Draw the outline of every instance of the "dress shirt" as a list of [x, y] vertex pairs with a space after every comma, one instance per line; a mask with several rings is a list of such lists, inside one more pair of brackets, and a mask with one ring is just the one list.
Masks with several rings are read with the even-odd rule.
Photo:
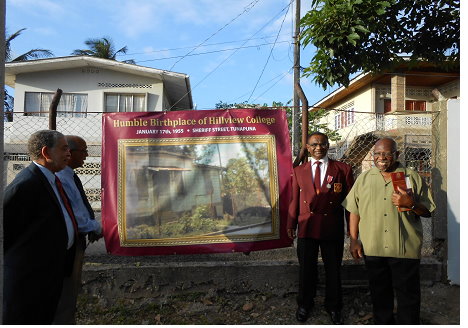
[[[34, 164], [38, 166], [38, 167], [45, 176], [52, 187], [56, 196], [60, 203], [63, 215], [64, 215], [67, 231], [68, 236], [68, 240], [67, 249], [70, 249], [73, 245], [75, 237], [75, 229], [73, 225], [73, 222], [63, 202], [55, 183], [55, 176], [50, 170], [39, 164], [33, 161]], [[67, 191], [65, 191], [68, 197], [69, 197]]]
[[[412, 211], [399, 212], [397, 208], [391, 201], [394, 190], [391, 181], [385, 181], [378, 169], [374, 167], [360, 174], [342, 205], [350, 212], [360, 216], [359, 229], [359, 235], [365, 254], [369, 256], [420, 259], [423, 236], [422, 220]], [[422, 204], [431, 212], [435, 210], [435, 205], [430, 190], [418, 173], [399, 164], [395, 172], [403, 172], [410, 181], [415, 201]]]
[[92, 218], [86, 206], [76, 185], [73, 177], [74, 175], [74, 170], [68, 166], [56, 174], [60, 179], [67, 194], [70, 200], [73, 211], [78, 225], [78, 229], [79, 233], [86, 234], [93, 231], [100, 235], [102, 230], [99, 222]]
[[315, 176], [315, 172], [317, 164], [314, 164], [318, 161], [322, 163], [320, 167], [321, 177], [320, 176], [321, 185], [322, 187], [326, 174], [326, 173], [328, 166], [328, 157], [324, 157], [323, 159], [317, 160], [313, 158], [311, 158], [311, 167], [312, 181], [314, 181]]

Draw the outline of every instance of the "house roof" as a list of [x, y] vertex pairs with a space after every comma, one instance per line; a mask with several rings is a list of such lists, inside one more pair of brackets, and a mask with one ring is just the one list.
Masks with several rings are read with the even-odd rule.
[[[410, 68], [404, 65], [398, 68], [398, 74], [402, 74], [406, 76], [406, 86], [436, 87], [445, 84], [460, 78], [459, 70], [444, 72], [434, 69], [434, 65], [427, 63], [421, 63], [416, 67]], [[389, 85], [391, 82], [391, 77], [394, 72], [384, 72], [379, 74], [365, 73], [361, 74], [352, 79], [348, 87], [340, 87], [317, 102], [311, 107], [324, 108], [334, 108], [334, 105], [338, 103], [354, 93], [358, 91], [372, 83], [376, 84]]]
[[88, 66], [92, 67], [103, 68], [115, 71], [154, 78], [156, 77], [163, 81], [166, 92], [170, 102], [175, 109], [193, 109], [193, 104], [189, 76], [185, 74], [152, 68], [111, 60], [88, 56], [68, 56], [66, 57], [61, 57], [33, 60], [17, 62], [10, 62], [5, 64], [5, 84], [13, 88], [15, 84], [16, 75], [27, 73], [75, 68]]

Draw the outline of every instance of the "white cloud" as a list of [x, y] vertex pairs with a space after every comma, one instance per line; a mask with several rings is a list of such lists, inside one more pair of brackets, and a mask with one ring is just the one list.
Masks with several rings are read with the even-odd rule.
[[161, 20], [159, 16], [154, 3], [142, 1], [127, 1], [124, 6], [114, 7], [115, 13], [114, 19], [119, 23], [117, 23], [123, 31], [126, 36], [131, 37], [136, 37], [143, 33], [153, 30], [157, 31], [160, 27]]

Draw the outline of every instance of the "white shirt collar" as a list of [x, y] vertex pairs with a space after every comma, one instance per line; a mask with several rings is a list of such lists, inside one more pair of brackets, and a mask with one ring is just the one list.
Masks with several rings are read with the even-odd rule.
[[319, 161], [323, 164], [328, 164], [328, 158], [326, 155], [325, 157], [319, 160], [317, 160], [311, 157], [310, 160], [313, 166], [315, 163], [315, 162]]

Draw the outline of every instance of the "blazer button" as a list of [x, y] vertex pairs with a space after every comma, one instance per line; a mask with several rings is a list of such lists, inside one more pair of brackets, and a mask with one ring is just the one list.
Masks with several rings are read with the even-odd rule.
[[298, 190], [301, 192], [302, 190], [303, 189]]
[[327, 216], [327, 213], [325, 213], [324, 216]]
[[303, 202], [306, 203], [306, 201]]
[[311, 210], [310, 214], [314, 214]]
[[330, 202], [330, 204], [333, 204], [333, 202]]

